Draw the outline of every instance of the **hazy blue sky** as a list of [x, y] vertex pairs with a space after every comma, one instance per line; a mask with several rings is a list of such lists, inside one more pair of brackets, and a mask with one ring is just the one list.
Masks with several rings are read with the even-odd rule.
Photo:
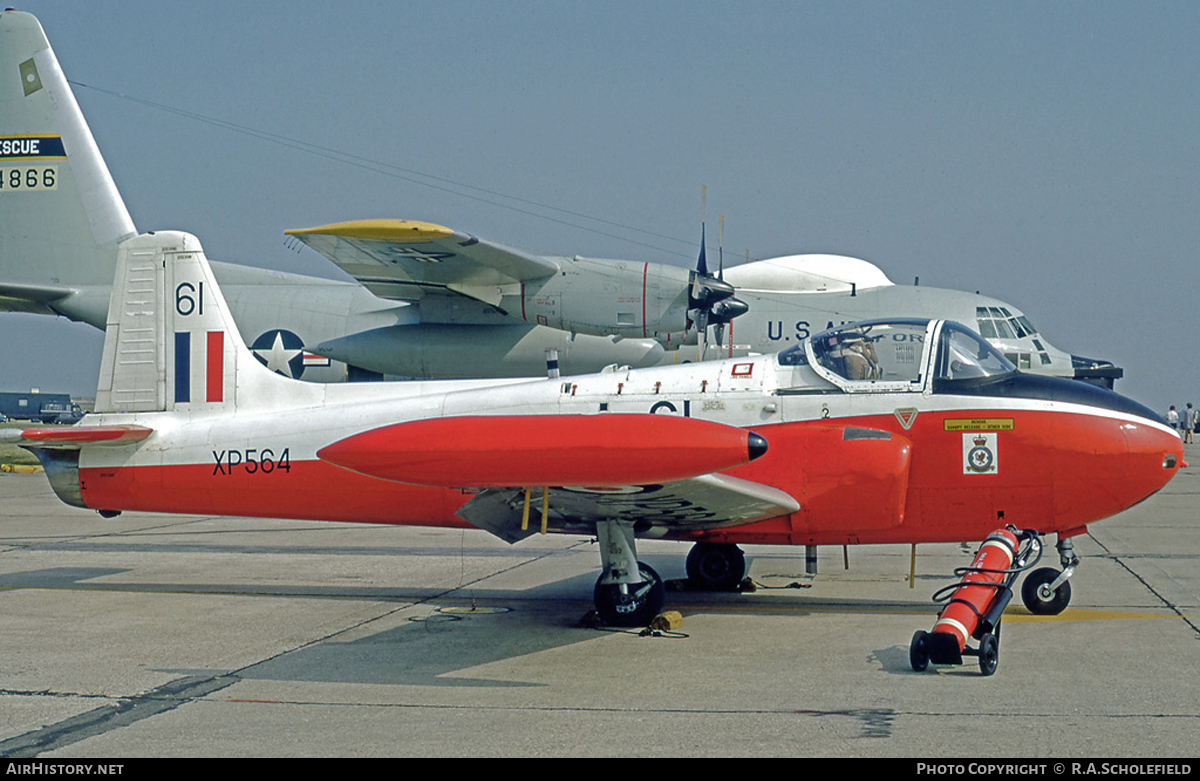
[[[139, 230], [182, 229], [198, 235], [210, 257], [333, 277], [339, 273], [318, 254], [286, 248], [283, 230], [369, 216], [422, 219], [544, 252], [694, 263], [699, 230], [701, 185], [707, 185], [710, 251], [714, 252], [716, 214], [724, 214], [726, 259], [821, 251], [875, 261], [897, 283], [979, 290], [1022, 307], [1051, 343], [1070, 352], [1112, 360], [1127, 370], [1117, 389], [1157, 408], [1200, 401], [1200, 271], [1192, 258], [1200, 241], [1200, 3], [1184, 2], [478, 2], [23, 2], [40, 20], [75, 91]], [[95, 329], [45, 318], [0, 314], [0, 388], [93, 392], [102, 337]], [[178, 113], [189, 112], [287, 139], [281, 143]]]

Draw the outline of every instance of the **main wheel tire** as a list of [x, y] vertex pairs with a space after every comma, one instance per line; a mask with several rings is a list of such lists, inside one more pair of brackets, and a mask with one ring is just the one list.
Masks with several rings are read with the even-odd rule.
[[689, 581], [698, 589], [713, 591], [731, 591], [736, 589], [746, 575], [746, 565], [744, 552], [734, 544], [696, 543], [687, 556], [686, 567]]
[[1071, 590], [1069, 582], [1063, 582], [1056, 591], [1052, 591], [1047, 587], [1060, 575], [1059, 571], [1052, 568], [1040, 568], [1028, 574], [1023, 582], [1021, 593], [1023, 602], [1030, 612], [1039, 615], [1057, 615], [1067, 607], [1071, 598]]
[[603, 574], [594, 587], [594, 601], [597, 614], [603, 623], [610, 626], [631, 627], [645, 627], [662, 611], [665, 601], [665, 588], [662, 580], [656, 572], [646, 564], [639, 562], [639, 571], [643, 579], [641, 583], [628, 585], [626, 594], [622, 594], [619, 584], [602, 584]]
[[978, 651], [979, 663], [982, 675], [989, 676], [995, 672], [998, 666], [998, 662], [999, 642], [993, 634], [989, 633], [982, 637]]
[[918, 672], [922, 672], [926, 670], [930, 659], [928, 643], [928, 633], [923, 630], [918, 630], [914, 635], [910, 644], [910, 663], [914, 671]]

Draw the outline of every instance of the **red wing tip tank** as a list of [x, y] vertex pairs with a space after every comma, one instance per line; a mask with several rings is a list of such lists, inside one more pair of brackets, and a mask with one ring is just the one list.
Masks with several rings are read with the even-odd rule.
[[573, 484], [608, 486], [671, 482], [747, 464], [767, 451], [767, 440], [748, 430], [700, 419], [661, 415], [610, 414], [584, 415], [467, 416], [419, 420], [380, 427], [338, 441], [317, 451], [319, 459], [361, 474], [413, 485], [494, 487]]

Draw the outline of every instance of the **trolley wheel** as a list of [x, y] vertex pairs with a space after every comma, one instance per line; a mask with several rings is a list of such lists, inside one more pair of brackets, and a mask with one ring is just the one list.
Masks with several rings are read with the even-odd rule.
[[1049, 586], [1059, 575], [1059, 571], [1052, 568], [1040, 568], [1030, 573], [1025, 577], [1021, 591], [1023, 602], [1030, 612], [1039, 615], [1057, 615], [1067, 607], [1071, 598], [1071, 590], [1069, 582], [1065, 582], [1055, 591], [1050, 591]]
[[910, 644], [910, 663], [914, 671], [921, 672], [925, 671], [928, 666], [930, 658], [928, 643], [928, 633], [923, 630], [918, 630], [914, 635]]
[[998, 664], [999, 642], [995, 635], [988, 633], [981, 638], [978, 654], [981, 673], [985, 676], [990, 676], [996, 671]]

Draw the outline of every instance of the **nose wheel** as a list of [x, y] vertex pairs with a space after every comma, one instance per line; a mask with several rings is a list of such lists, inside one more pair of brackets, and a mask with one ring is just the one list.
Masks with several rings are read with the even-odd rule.
[[1064, 574], [1052, 568], [1040, 568], [1027, 575], [1021, 589], [1022, 600], [1027, 609], [1035, 615], [1056, 615], [1064, 611], [1071, 599], [1071, 586], [1065, 579]]
[[1071, 588], [1068, 580], [1074, 573], [1080, 561], [1074, 550], [1072, 538], [1064, 538], [1060, 537], [1056, 545], [1063, 568], [1061, 572], [1049, 567], [1036, 569], [1026, 576], [1021, 589], [1022, 600], [1027, 609], [1035, 615], [1057, 615], [1067, 608], [1071, 599]]

